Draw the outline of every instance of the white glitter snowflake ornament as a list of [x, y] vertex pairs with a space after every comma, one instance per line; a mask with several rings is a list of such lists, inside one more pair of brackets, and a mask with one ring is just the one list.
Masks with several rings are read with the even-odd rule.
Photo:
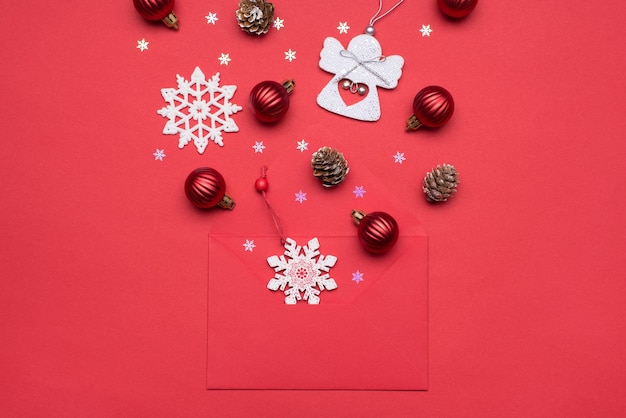
[[161, 88], [161, 94], [168, 105], [157, 111], [159, 115], [168, 118], [162, 134], [179, 135], [179, 148], [181, 149], [193, 140], [195, 146], [200, 154], [204, 152], [210, 140], [223, 147], [222, 132], [238, 132], [239, 128], [231, 116], [241, 110], [242, 107], [230, 102], [237, 88], [235, 85], [219, 86], [219, 72], [212, 76], [210, 80], [206, 80], [205, 76], [199, 67], [196, 67], [189, 81], [179, 75], [176, 76], [178, 88]]
[[[377, 121], [381, 114], [379, 98], [377, 91], [377, 87], [392, 89], [396, 87], [401, 76], [404, 60], [400, 55], [384, 56], [380, 45], [374, 36], [365, 34], [354, 37], [349, 43], [348, 48], [344, 49], [340, 42], [332, 37], [326, 38], [320, 56], [319, 64], [320, 68], [335, 75], [319, 94], [317, 98], [318, 105], [331, 112], [354, 119], [365, 121]], [[363, 99], [352, 105], [347, 105], [343, 100], [339, 92], [339, 85], [342, 81], [342, 87], [363, 95]]]
[[[279, 289], [285, 293], [285, 304], [292, 305], [303, 299], [307, 300], [309, 304], [319, 304], [320, 300], [319, 295], [322, 290], [333, 290], [337, 288], [335, 280], [329, 276], [328, 271], [335, 265], [337, 258], [331, 255], [320, 255], [319, 249], [320, 245], [317, 238], [311, 239], [306, 246], [302, 247], [297, 245], [296, 241], [290, 238], [286, 238], [284, 255], [267, 257], [267, 262], [276, 272], [274, 278], [270, 279], [267, 285], [268, 289], [275, 291]], [[285, 259], [285, 254], [289, 259]]]

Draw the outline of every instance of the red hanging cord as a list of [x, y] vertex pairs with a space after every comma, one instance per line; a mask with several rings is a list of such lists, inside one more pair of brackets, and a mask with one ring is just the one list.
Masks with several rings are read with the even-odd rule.
[[282, 223], [279, 216], [277, 212], [271, 205], [267, 198], [266, 194], [269, 184], [267, 180], [267, 174], [268, 166], [262, 166], [262, 170], [261, 177], [256, 180], [255, 185], [255, 189], [262, 194], [267, 207], [271, 213], [275, 226], [280, 238], [281, 245], [285, 245], [285, 241]]

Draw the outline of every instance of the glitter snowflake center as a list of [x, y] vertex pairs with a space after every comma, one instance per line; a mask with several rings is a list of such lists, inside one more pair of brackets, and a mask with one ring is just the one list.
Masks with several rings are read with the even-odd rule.
[[303, 291], [307, 288], [315, 285], [314, 280], [315, 276], [312, 263], [304, 259], [300, 259], [294, 263], [290, 265], [287, 275], [295, 286], [301, 291]]
[[210, 112], [210, 105], [204, 100], [195, 100], [192, 104], [189, 109], [191, 115], [194, 120], [206, 120]]

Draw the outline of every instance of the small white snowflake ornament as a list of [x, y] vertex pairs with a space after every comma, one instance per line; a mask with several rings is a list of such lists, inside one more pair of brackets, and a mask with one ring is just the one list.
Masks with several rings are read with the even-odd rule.
[[200, 155], [204, 152], [210, 140], [223, 147], [222, 132], [238, 132], [239, 128], [231, 116], [243, 108], [229, 101], [234, 96], [237, 86], [233, 85], [219, 86], [220, 78], [219, 72], [212, 76], [210, 80], [206, 80], [205, 76], [199, 67], [196, 67], [189, 81], [177, 74], [177, 88], [161, 88], [161, 94], [168, 105], [156, 112], [162, 116], [168, 118], [162, 134], [179, 135], [179, 149], [183, 148], [192, 140]]
[[[268, 289], [274, 291], [279, 290], [284, 291], [286, 304], [293, 305], [304, 298], [310, 304], [319, 304], [320, 300], [319, 295], [322, 290], [333, 290], [337, 288], [335, 280], [329, 276], [328, 271], [335, 265], [337, 258], [331, 255], [320, 255], [319, 249], [320, 245], [317, 238], [312, 238], [305, 247], [298, 246], [295, 240], [287, 238], [284, 246], [285, 248], [284, 255], [278, 256], [274, 255], [267, 258], [267, 262], [276, 272], [274, 278], [270, 279], [267, 285]], [[285, 259], [285, 254], [289, 259]]]
[[[381, 46], [373, 35], [363, 34], [353, 38], [345, 50], [338, 40], [332, 37], [326, 38], [320, 56], [319, 64], [320, 68], [335, 75], [319, 94], [317, 98], [318, 105], [327, 110], [340, 115], [363, 121], [377, 121], [381, 114], [377, 87], [393, 89], [397, 86], [398, 81], [401, 76], [404, 60], [400, 55], [383, 56]], [[348, 80], [353, 83], [366, 85], [368, 93], [361, 101], [348, 106], [343, 100], [339, 91], [339, 84], [340, 80]]]

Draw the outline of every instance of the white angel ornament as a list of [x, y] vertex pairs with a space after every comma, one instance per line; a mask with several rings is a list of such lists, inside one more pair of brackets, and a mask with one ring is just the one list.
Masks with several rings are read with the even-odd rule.
[[[389, 89], [395, 88], [402, 73], [404, 60], [400, 55], [383, 56], [380, 44], [372, 34], [364, 34], [354, 37], [349, 43], [348, 48], [344, 49], [340, 42], [332, 37], [326, 38], [320, 56], [320, 68], [335, 75], [319, 94], [317, 98], [318, 105], [327, 110], [340, 115], [363, 121], [376, 121], [380, 119], [381, 112], [377, 87]], [[341, 81], [341, 87], [365, 97], [355, 104], [347, 105], [341, 97], [339, 89]]]

